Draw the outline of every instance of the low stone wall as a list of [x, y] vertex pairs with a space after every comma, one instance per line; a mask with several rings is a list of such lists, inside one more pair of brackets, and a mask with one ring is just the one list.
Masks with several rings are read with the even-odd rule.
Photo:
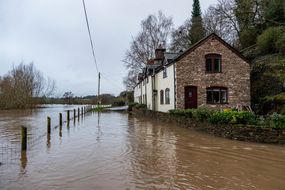
[[281, 144], [285, 144], [285, 129], [265, 128], [256, 127], [252, 126], [238, 125], [212, 125], [206, 122], [198, 122], [193, 119], [184, 117], [174, 116], [167, 113], [157, 112], [152, 111], [148, 110], [143, 110], [133, 109], [132, 114], [139, 116], [146, 116], [146, 117], [164, 122], [177, 124], [182, 127], [190, 127], [200, 131], [206, 132], [212, 134], [222, 137], [230, 139], [245, 141], [262, 143]]

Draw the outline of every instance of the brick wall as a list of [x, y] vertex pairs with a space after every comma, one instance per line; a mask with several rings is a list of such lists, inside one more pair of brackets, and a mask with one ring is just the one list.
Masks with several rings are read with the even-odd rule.
[[[176, 71], [176, 82], [177, 94], [176, 96], [177, 100], [176, 104], [177, 108], [183, 109], [185, 105], [184, 100], [184, 90], [185, 86], [197, 86], [198, 103], [198, 107], [204, 105], [210, 107], [220, 108], [229, 107], [234, 107], [238, 104], [246, 105], [250, 105], [250, 68], [249, 64], [240, 57], [224, 44], [215, 37], [211, 37], [206, 39], [206, 41], [202, 42], [200, 46], [186, 54], [179, 60], [175, 63]], [[228, 90], [228, 104], [207, 104], [206, 99], [206, 88], [210, 87], [215, 86], [226, 87]], [[221, 54], [222, 73], [206, 73], [205, 62], [205, 54]]]

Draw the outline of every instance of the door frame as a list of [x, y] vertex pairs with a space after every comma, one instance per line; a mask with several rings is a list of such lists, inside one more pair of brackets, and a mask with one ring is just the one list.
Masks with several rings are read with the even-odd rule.
[[[187, 86], [184, 86], [184, 109], [186, 109], [197, 108], [198, 106], [198, 87], [196, 86], [191, 85]], [[186, 106], [188, 105], [186, 99], [187, 95], [186, 97], [186, 89], [195, 89], [196, 95], [196, 99], [194, 101], [194, 105], [195, 106], [191, 107]], [[189, 90], [188, 91], [189, 93]]]

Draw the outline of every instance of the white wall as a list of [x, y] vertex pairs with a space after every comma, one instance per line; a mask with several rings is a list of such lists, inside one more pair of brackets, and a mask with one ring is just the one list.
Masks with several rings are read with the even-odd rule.
[[152, 77], [150, 76], [148, 76], [148, 83], [146, 83], [147, 93], [146, 91], [147, 101], [146, 105], [147, 103], [147, 108], [151, 110], [152, 110]]
[[134, 102], [139, 103], [139, 99], [141, 95], [141, 89], [139, 87], [139, 83], [134, 89]]
[[[168, 112], [170, 109], [174, 109], [175, 99], [174, 79], [174, 66], [172, 65], [168, 67], [167, 68], [167, 77], [165, 78], [163, 78], [163, 70], [156, 74], [155, 79], [155, 89], [157, 90], [156, 105], [156, 111], [164, 112]], [[168, 88], [170, 89], [170, 104], [165, 104], [165, 89]], [[164, 104], [160, 104], [160, 91], [163, 90], [164, 92]]]

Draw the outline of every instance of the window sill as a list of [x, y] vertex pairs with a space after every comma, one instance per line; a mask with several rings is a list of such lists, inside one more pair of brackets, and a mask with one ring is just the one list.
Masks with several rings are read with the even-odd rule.
[[221, 72], [207, 72], [206, 70], [205, 74], [214, 74], [223, 73]]
[[228, 104], [228, 102], [226, 103], [219, 103], [207, 102], [207, 104], [212, 105], [224, 105]]

